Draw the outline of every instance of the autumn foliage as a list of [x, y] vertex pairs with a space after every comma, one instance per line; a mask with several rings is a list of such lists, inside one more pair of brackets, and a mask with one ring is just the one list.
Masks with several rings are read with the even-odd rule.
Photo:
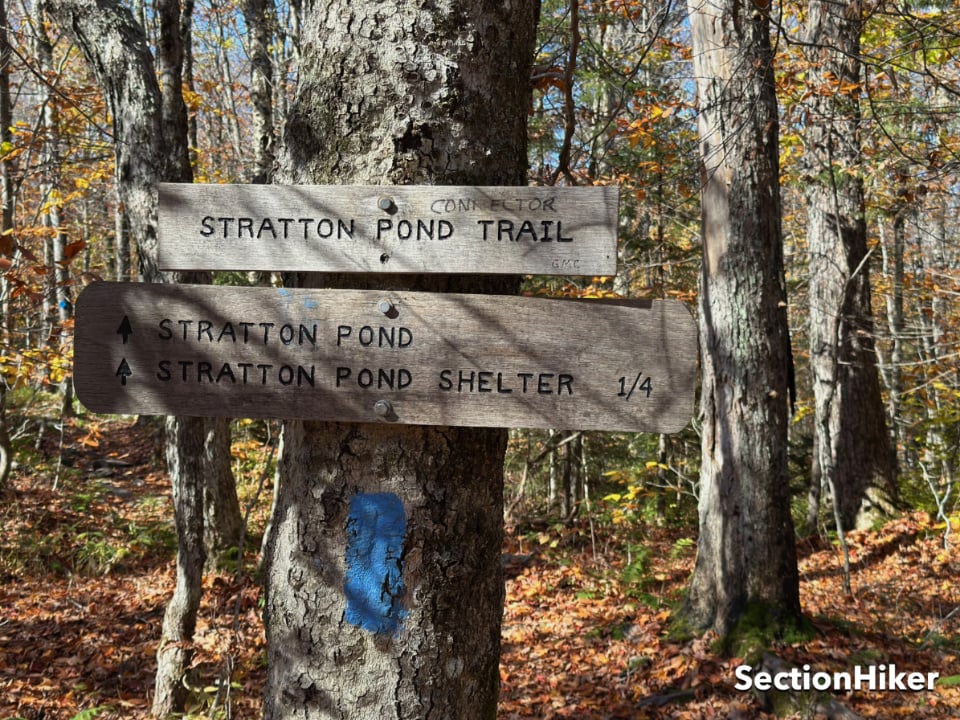
[[[0, 718], [147, 718], [160, 624], [173, 579], [171, 504], [167, 478], [157, 464], [155, 430], [127, 421], [101, 424], [95, 434], [73, 422], [65, 430], [69, 466], [61, 468], [61, 491], [49, 490], [57, 465], [59, 436], [47, 432], [30, 468], [14, 479], [19, 499], [2, 507], [0, 648]], [[644, 526], [598, 514], [595, 521], [535, 528], [520, 525], [508, 536], [504, 551], [507, 600], [503, 624], [500, 717], [602, 720], [617, 718], [764, 718], [770, 708], [753, 695], [735, 690], [734, 668], [746, 659], [723, 656], [715, 637], [679, 634], [671, 621], [692, 567], [694, 547], [685, 528]], [[960, 703], [960, 611], [960, 591], [955, 582], [960, 563], [956, 542], [944, 548], [943, 537], [960, 533], [917, 512], [874, 531], [853, 534], [854, 593], [841, 592], [836, 547], [812, 540], [801, 547], [801, 592], [813, 632], [804, 637], [783, 640], [770, 649], [793, 665], [835, 671], [858, 665], [884, 664], [942, 674], [934, 692], [841, 693], [836, 699], [861, 717], [953, 718]], [[228, 566], [204, 580], [205, 597], [197, 633], [189, 717], [257, 717], [264, 674], [260, 590], [255, 578], [257, 541], [270, 503], [262, 493], [253, 505], [251, 536], [242, 570]], [[240, 495], [252, 501], [261, 464], [270, 457], [261, 439], [241, 433], [232, 450], [238, 467], [245, 468]], [[801, 704], [815, 701], [806, 697], [788, 717], [808, 717]]]

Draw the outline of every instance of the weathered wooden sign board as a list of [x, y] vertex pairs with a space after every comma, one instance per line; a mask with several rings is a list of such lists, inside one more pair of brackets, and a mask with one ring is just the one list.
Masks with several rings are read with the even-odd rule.
[[470, 273], [568, 275], [616, 275], [617, 247], [618, 188], [607, 187], [304, 186], [160, 184], [158, 262], [163, 270], [325, 271], [359, 273]]
[[354, 290], [330, 290], [96, 283], [83, 290], [76, 303], [75, 384], [78, 397], [89, 410], [102, 413], [297, 418], [359, 422], [677, 432], [687, 424], [693, 413], [698, 333], [689, 311], [679, 301], [584, 302], [539, 298]]

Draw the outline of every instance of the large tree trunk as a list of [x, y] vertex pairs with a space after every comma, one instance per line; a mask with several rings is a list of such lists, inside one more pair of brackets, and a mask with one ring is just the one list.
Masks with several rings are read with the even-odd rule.
[[871, 522], [880, 514], [892, 512], [895, 493], [895, 458], [886, 429], [874, 344], [860, 141], [860, 38], [863, 22], [859, 4], [813, 0], [806, 18], [805, 36], [812, 92], [807, 93], [806, 164], [807, 235], [809, 251], [810, 354], [815, 404], [814, 443], [819, 477], [812, 478], [831, 492], [843, 530]]
[[686, 607], [687, 618], [696, 626], [728, 632], [748, 605], [763, 606], [771, 622], [791, 622], [799, 617], [798, 575], [789, 501], [787, 465], [787, 408], [791, 370], [780, 220], [777, 113], [768, 17], [758, 9], [747, 15], [734, 0], [714, 4], [690, 3], [694, 64], [697, 83], [702, 181], [702, 226], [704, 254], [699, 299], [703, 386], [701, 398], [703, 422], [698, 554]]
[[[264, 708], [265, 718], [348, 718], [352, 720], [401, 718], [492, 719], [496, 715], [499, 681], [498, 661], [503, 589], [501, 568], [503, 460], [506, 430], [287, 422], [284, 428], [280, 486], [267, 555], [265, 620], [269, 669]], [[300, 82], [287, 126], [278, 179], [283, 182], [502, 185], [525, 184], [525, 123], [530, 101], [529, 76], [538, 2], [523, 0], [508, 5], [476, 0], [445, 1], [423, 6], [393, 2], [335, 0], [306, 7]], [[304, 282], [463, 291], [516, 291], [513, 278], [359, 277], [310, 277]], [[386, 553], [379, 562], [364, 549], [364, 539], [379, 538]], [[364, 567], [373, 571], [362, 581]]]

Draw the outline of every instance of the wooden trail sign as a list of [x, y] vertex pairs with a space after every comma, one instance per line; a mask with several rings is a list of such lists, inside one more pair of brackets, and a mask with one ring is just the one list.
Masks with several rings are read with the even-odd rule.
[[569, 275], [616, 275], [617, 265], [618, 188], [607, 187], [310, 186], [160, 184], [158, 264], [164, 270], [236, 270], [369, 273], [465, 273]]
[[115, 283], [94, 283], [81, 292], [76, 304], [74, 381], [78, 397], [90, 411], [104, 413], [296, 418], [358, 422], [676, 432], [686, 426], [693, 413], [698, 333], [689, 311], [679, 301], [582, 302], [557, 299], [358, 290], [321, 290]]

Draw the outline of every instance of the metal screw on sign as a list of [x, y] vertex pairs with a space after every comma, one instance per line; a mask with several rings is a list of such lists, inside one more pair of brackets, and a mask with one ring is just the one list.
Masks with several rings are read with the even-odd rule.
[[376, 401], [373, 407], [374, 412], [377, 416], [386, 418], [388, 416], [392, 414], [393, 410], [391, 403], [386, 400], [383, 399]]

